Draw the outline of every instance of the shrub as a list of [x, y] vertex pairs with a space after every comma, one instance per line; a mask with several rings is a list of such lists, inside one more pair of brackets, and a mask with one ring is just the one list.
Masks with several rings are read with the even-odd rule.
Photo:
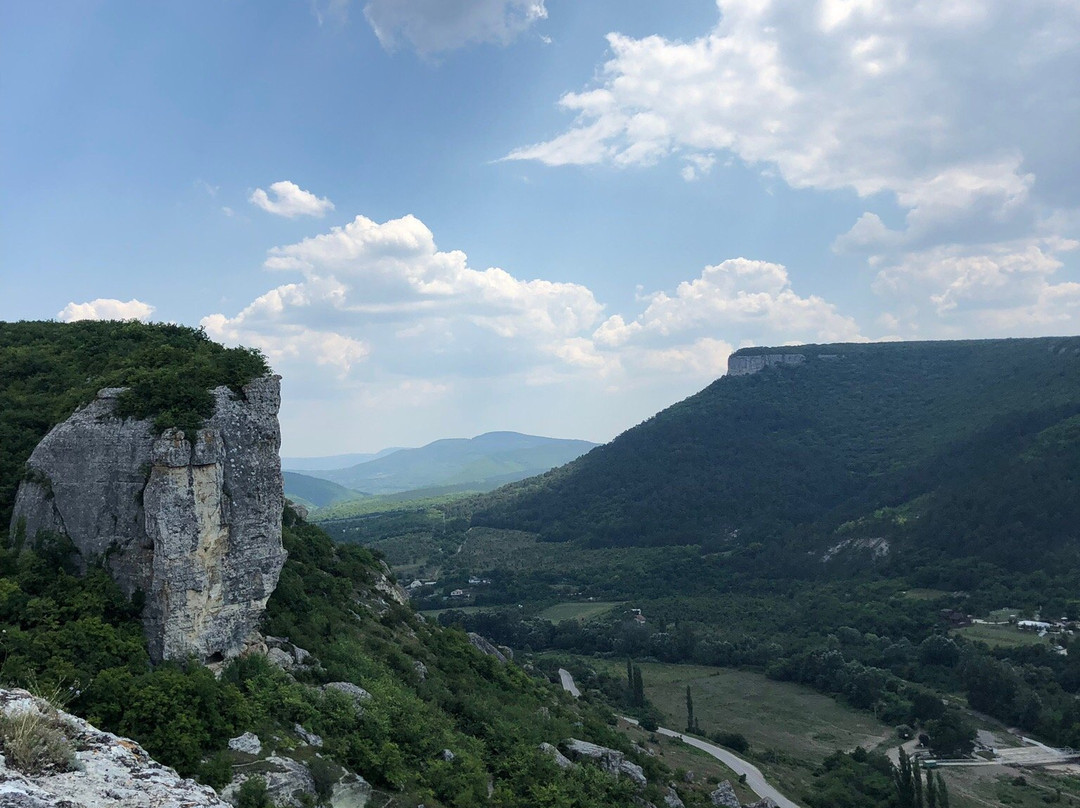
[[0, 746], [9, 765], [18, 770], [28, 774], [35, 774], [71, 771], [75, 765], [74, 749], [63, 733], [63, 724], [57, 716], [43, 713], [33, 710], [27, 710], [16, 714], [0, 716]]
[[273, 808], [269, 797], [266, 782], [262, 777], [251, 777], [243, 782], [237, 792], [236, 808]]

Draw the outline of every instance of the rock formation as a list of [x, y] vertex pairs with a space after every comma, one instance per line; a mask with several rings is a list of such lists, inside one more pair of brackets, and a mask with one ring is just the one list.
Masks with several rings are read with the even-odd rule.
[[58, 711], [24, 690], [0, 690], [0, 716], [29, 716], [43, 727], [51, 726], [62, 732], [70, 757], [68, 766], [29, 767], [40, 770], [33, 774], [18, 770], [8, 755], [0, 755], [0, 805], [15, 808], [96, 808], [108, 805], [117, 808], [143, 808], [151, 805], [160, 808], [231, 808], [210, 788], [179, 777], [175, 771], [156, 762], [135, 742], [98, 730], [80, 718]]
[[728, 376], [738, 376], [756, 373], [767, 367], [775, 365], [800, 365], [806, 363], [806, 356], [802, 354], [760, 354], [744, 355], [734, 354], [728, 358]]
[[226, 386], [214, 389], [215, 411], [194, 437], [173, 429], [157, 435], [150, 420], [122, 419], [114, 414], [118, 389], [101, 389], [96, 400], [53, 428], [32, 453], [15, 504], [10, 534], [32, 539], [42, 531], [68, 536], [75, 547], [83, 567], [101, 558], [126, 594], [144, 593], [146, 601], [143, 618], [151, 655], [156, 660], [193, 656], [210, 664], [238, 655], [254, 633], [286, 558], [280, 541], [283, 492], [278, 451], [280, 440], [277, 413], [280, 403], [279, 376], [254, 379], [236, 396]]

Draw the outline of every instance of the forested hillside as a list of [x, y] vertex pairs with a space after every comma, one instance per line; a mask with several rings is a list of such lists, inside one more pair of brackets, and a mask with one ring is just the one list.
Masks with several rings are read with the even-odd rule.
[[[0, 507], [0, 685], [30, 687], [101, 727], [136, 739], [159, 761], [220, 789], [236, 774], [270, 771], [270, 755], [293, 761], [313, 784], [299, 804], [327, 804], [335, 783], [347, 771], [364, 777], [375, 789], [379, 806], [623, 806], [638, 795], [657, 802], [672, 771], [638, 753], [610, 727], [611, 715], [603, 706], [575, 702], [541, 676], [479, 651], [463, 632], [423, 621], [405, 604], [379, 557], [362, 547], [337, 545], [286, 507], [282, 538], [288, 557], [261, 626], [272, 653], [255, 652], [217, 663], [219, 676], [193, 658], [152, 664], [142, 623], [143, 592], [127, 599], [98, 557], [76, 559], [70, 539], [44, 530], [33, 536], [8, 535], [8, 516], [24, 464], [39, 438], [104, 386], [128, 386], [119, 404], [125, 415], [157, 418], [157, 427], [197, 428], [213, 404], [205, 391], [220, 384], [236, 387], [269, 369], [259, 353], [215, 345], [201, 331], [176, 326], [115, 323], [0, 323], [0, 435], [3, 454]], [[541, 743], [557, 744], [572, 736], [618, 748], [641, 762], [651, 781], [647, 787], [583, 764], [563, 769]], [[68, 760], [60, 737], [27, 752], [33, 765], [64, 768]], [[228, 749], [229, 738], [252, 731], [262, 739], [262, 751], [254, 754]], [[0, 723], [0, 749], [14, 766], [19, 739], [7, 723]], [[240, 805], [267, 807], [267, 800], [241, 788]]]
[[919, 522], [907, 535], [929, 550], [962, 557], [976, 550], [983, 559], [1028, 567], [1045, 561], [1036, 553], [1074, 552], [1080, 509], [1077, 484], [1080, 460], [1076, 439], [1080, 423], [1080, 338], [790, 347], [747, 351], [803, 353], [808, 359], [803, 365], [770, 367], [752, 375], [723, 378], [567, 466], [497, 492], [478, 503], [472, 524], [530, 530], [550, 541], [577, 541], [597, 546], [696, 544], [708, 551], [759, 541], [774, 545], [794, 537], [828, 540], [841, 525], [878, 514], [874, 530], [895, 533], [897, 518], [881, 519], [881, 509], [899, 509], [900, 521]]

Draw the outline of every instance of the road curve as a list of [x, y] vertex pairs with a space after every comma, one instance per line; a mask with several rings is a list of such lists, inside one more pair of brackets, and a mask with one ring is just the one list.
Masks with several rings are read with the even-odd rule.
[[[709, 754], [721, 761], [739, 775], [746, 774], [746, 785], [761, 798], [768, 798], [777, 804], [778, 808], [801, 808], [798, 804], [787, 798], [766, 781], [762, 773], [757, 767], [725, 749], [694, 737], [685, 735], [665, 728], [659, 728], [655, 731], [662, 735], [676, 738]], [[560, 667], [558, 671], [563, 688], [576, 698], [581, 695], [570, 672]], [[627, 722], [638, 726], [637, 720], [624, 716], [619, 717]]]

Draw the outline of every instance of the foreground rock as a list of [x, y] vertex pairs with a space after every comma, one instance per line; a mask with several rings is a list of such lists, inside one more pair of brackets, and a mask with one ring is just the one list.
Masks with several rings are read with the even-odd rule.
[[51, 430], [32, 452], [14, 507], [10, 534], [32, 540], [40, 531], [68, 536], [77, 550], [83, 567], [101, 558], [125, 593], [146, 592], [143, 622], [154, 660], [194, 657], [211, 664], [239, 655], [250, 642], [286, 559], [281, 542], [281, 515], [284, 501], [278, 451], [280, 440], [277, 413], [280, 403], [279, 377], [267, 376], [249, 382], [238, 397], [224, 386], [214, 389], [215, 410], [194, 436], [173, 429], [157, 435], [151, 421], [116, 417], [115, 411], [120, 389], [102, 389], [97, 399]]
[[175, 771], [156, 762], [135, 742], [98, 730], [80, 718], [58, 711], [24, 690], [0, 690], [0, 712], [9, 717], [29, 714], [60, 730], [69, 745], [73, 770], [59, 771], [54, 768], [42, 773], [30, 774], [14, 769], [9, 755], [0, 759], [0, 806], [7, 808], [139, 808], [230, 808], [211, 788], [180, 777]]

